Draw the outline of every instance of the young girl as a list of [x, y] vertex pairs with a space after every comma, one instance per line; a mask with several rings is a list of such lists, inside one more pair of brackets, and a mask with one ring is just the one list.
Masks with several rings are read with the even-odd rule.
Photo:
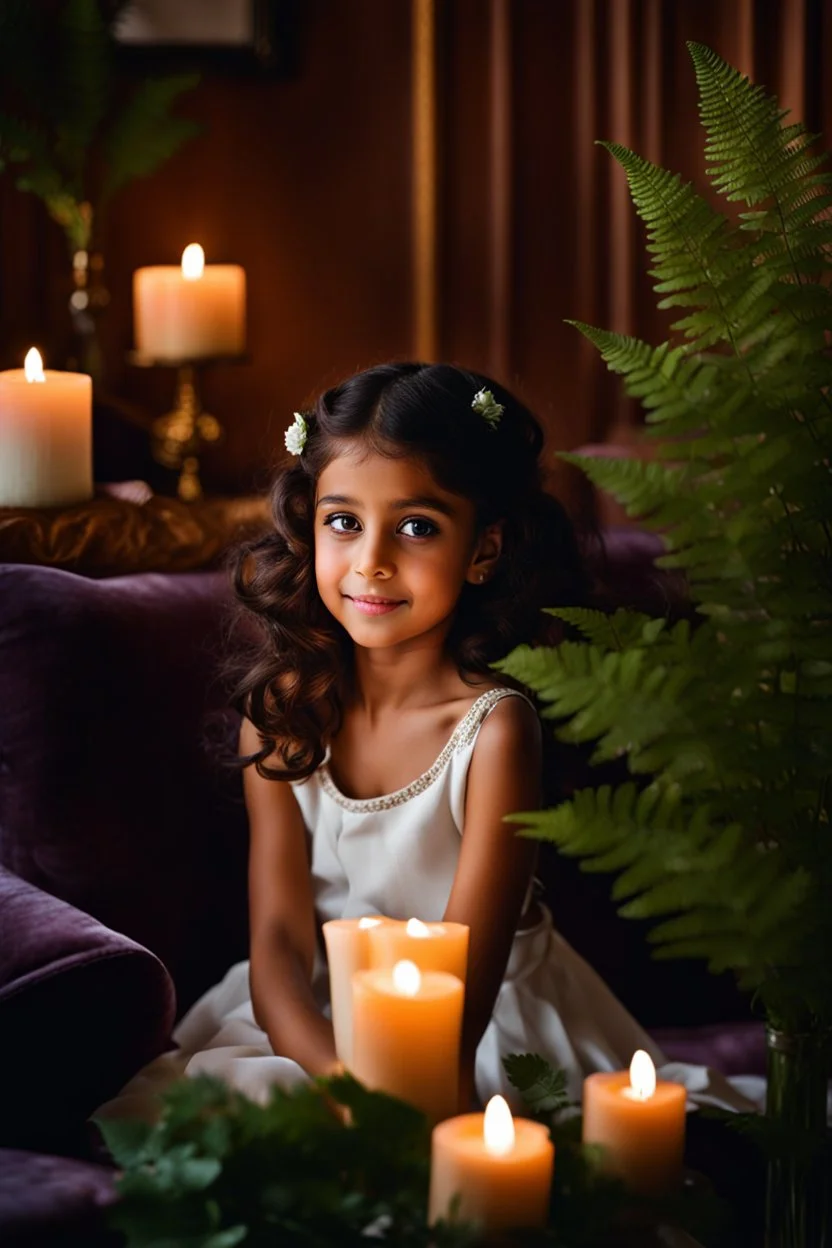
[[[238, 597], [258, 629], [257, 652], [237, 692], [244, 712], [240, 738], [250, 830], [250, 962], [241, 963], [191, 1009], [175, 1033], [180, 1052], [160, 1059], [127, 1087], [114, 1112], [147, 1112], [146, 1097], [176, 1073], [213, 1072], [260, 1099], [271, 1087], [337, 1068], [321, 930], [323, 920], [374, 914], [466, 923], [471, 931], [461, 1059], [461, 1109], [500, 1092], [517, 1103], [500, 1061], [508, 1053], [536, 1052], [567, 1071], [574, 1099], [591, 1070], [625, 1068], [638, 1047], [662, 1064], [662, 1054], [587, 964], [561, 939], [534, 893], [535, 842], [521, 838], [503, 816], [540, 806], [542, 733], [532, 701], [497, 676], [491, 665], [519, 643], [544, 639], [553, 622], [542, 607], [579, 603], [585, 592], [584, 573], [570, 524], [559, 504], [543, 490], [539, 458], [544, 438], [535, 419], [511, 394], [485, 377], [446, 365], [392, 364], [368, 369], [324, 394], [312, 412], [296, 418], [285, 439], [295, 463], [278, 477], [273, 496], [274, 532], [241, 552], [236, 577]], [[707, 1072], [687, 1068], [687, 1082], [707, 1090]]]

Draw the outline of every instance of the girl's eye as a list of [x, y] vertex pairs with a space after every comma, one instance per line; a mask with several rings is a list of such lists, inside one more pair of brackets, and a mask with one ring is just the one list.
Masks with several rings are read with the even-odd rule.
[[414, 517], [404, 520], [399, 528], [399, 532], [407, 536], [417, 538], [424, 538], [432, 536], [439, 531], [437, 526], [432, 522], [424, 518]]
[[322, 523], [332, 528], [335, 533], [354, 533], [360, 531], [360, 525], [355, 517], [344, 513], [338, 513], [327, 516]]

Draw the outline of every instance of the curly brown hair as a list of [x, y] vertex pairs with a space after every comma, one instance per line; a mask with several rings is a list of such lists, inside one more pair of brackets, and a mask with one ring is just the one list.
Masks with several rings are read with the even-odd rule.
[[[305, 417], [308, 431], [304, 449], [293, 465], [278, 473], [272, 492], [273, 531], [237, 551], [233, 579], [243, 615], [254, 628], [234, 693], [235, 703], [257, 728], [263, 748], [249, 759], [265, 777], [298, 780], [309, 776], [323, 761], [327, 743], [340, 726], [345, 675], [351, 671], [352, 640], [326, 609], [317, 591], [314, 567], [314, 509], [316, 482], [327, 463], [358, 439], [368, 450], [390, 457], [419, 457], [440, 486], [473, 502], [479, 527], [503, 520], [503, 549], [494, 574], [485, 586], [463, 586], [446, 646], [464, 679], [494, 673], [489, 666], [518, 644], [555, 641], [553, 618], [542, 613], [544, 606], [575, 605], [585, 600], [587, 580], [575, 533], [562, 505], [544, 489], [540, 461], [544, 435], [536, 419], [512, 394], [486, 376], [446, 364], [392, 363], [369, 368], [325, 392]], [[505, 409], [495, 428], [471, 407], [474, 395], [485, 387]]]

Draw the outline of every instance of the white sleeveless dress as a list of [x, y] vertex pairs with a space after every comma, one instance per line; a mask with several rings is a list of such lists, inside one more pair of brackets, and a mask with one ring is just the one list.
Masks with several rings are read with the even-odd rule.
[[[408, 786], [389, 795], [370, 799], [349, 799], [337, 789], [325, 761], [309, 779], [292, 785], [308, 831], [315, 906], [318, 924], [330, 919], [378, 913], [401, 919], [441, 920], [448, 901], [460, 851], [468, 770], [482, 722], [503, 697], [524, 695], [508, 689], [493, 689], [477, 698], [430, 769]], [[692, 1101], [748, 1110], [755, 1107], [723, 1076], [706, 1068], [666, 1062], [663, 1054], [593, 970], [554, 929], [550, 913], [541, 906], [542, 916], [533, 926], [516, 934], [491, 1019], [476, 1056], [476, 1091], [482, 1103], [499, 1091], [518, 1109], [517, 1094], [507, 1080], [500, 1060], [510, 1053], [537, 1053], [567, 1072], [571, 1097], [579, 1102], [583, 1078], [593, 1071], [626, 1069], [636, 1048], [648, 1050], [663, 1076], [686, 1084]], [[265, 1099], [273, 1082], [290, 1085], [307, 1077], [298, 1063], [273, 1053], [268, 1037], [254, 1020], [249, 987], [249, 963], [238, 963], [186, 1013], [173, 1034], [179, 1050], [163, 1055], [134, 1077], [117, 1098], [99, 1109], [99, 1116], [154, 1116], [157, 1093], [176, 1076], [208, 1073], [222, 1077], [256, 1100]], [[328, 977], [320, 931], [312, 988], [323, 1011], [329, 1010]], [[746, 1092], [759, 1093], [759, 1081], [743, 1082]]]

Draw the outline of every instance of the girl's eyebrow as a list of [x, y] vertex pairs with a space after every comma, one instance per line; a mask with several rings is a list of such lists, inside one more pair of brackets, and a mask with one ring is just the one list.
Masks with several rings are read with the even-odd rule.
[[[422, 508], [436, 511], [448, 517], [453, 517], [455, 513], [451, 506], [435, 496], [423, 495], [394, 500], [390, 505], [390, 511], [396, 511], [411, 508]], [[330, 494], [318, 499], [316, 507], [327, 505], [360, 506], [359, 501], [349, 496]]]

